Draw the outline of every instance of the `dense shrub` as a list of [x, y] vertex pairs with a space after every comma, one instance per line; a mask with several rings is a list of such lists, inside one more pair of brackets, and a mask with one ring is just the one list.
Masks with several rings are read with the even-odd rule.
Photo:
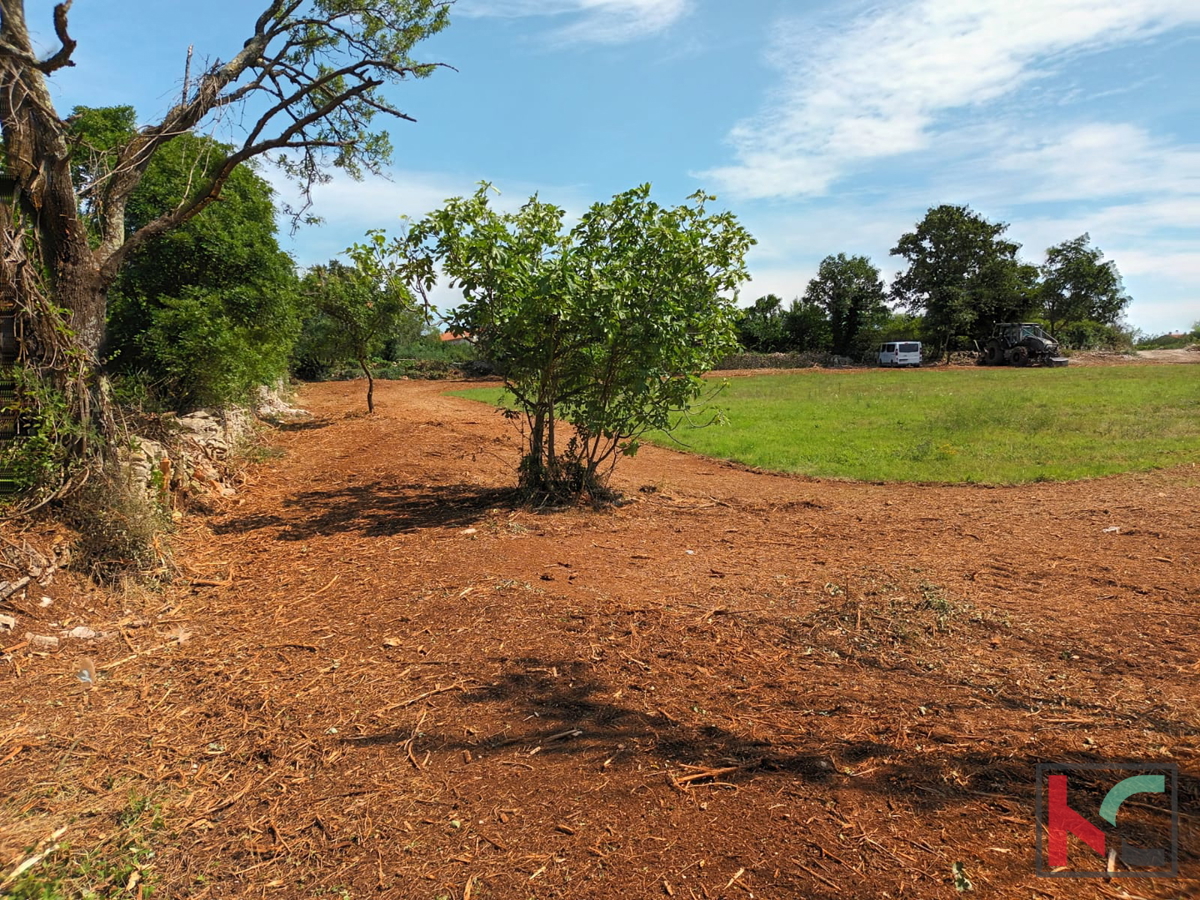
[[[220, 198], [192, 220], [134, 252], [110, 295], [109, 334], [109, 368], [118, 375], [142, 383], [146, 400], [163, 408], [184, 409], [245, 399], [259, 385], [271, 383], [284, 373], [300, 326], [299, 299], [292, 259], [278, 248], [272, 187], [248, 166], [237, 168]], [[136, 228], [176, 206], [219, 145], [207, 139], [180, 136], [155, 156], [143, 181], [131, 199], [127, 215], [129, 228]]]
[[1120, 350], [1132, 348], [1132, 333], [1119, 326], [1092, 321], [1082, 321], [1060, 326], [1055, 336], [1064, 348], [1072, 350]]

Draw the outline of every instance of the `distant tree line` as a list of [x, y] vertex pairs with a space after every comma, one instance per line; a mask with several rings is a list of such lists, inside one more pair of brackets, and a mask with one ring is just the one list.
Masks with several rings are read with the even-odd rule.
[[1134, 346], [1138, 349], [1185, 349], [1191, 347], [1200, 346], [1200, 319], [1192, 325], [1190, 332], [1174, 332], [1155, 335], [1150, 335], [1139, 331], [1135, 332]]
[[[310, 379], [374, 374], [415, 358], [444, 366], [470, 358], [473, 347], [445, 347], [376, 231], [339, 258], [301, 272], [279, 246], [273, 190], [251, 163], [235, 169], [220, 200], [167, 234], [132, 251], [110, 294], [106, 365], [121, 399], [147, 408], [184, 409], [245, 400], [259, 387], [291, 374]], [[939, 206], [899, 240], [892, 252], [909, 263], [888, 289], [871, 259], [839, 253], [825, 258], [803, 294], [787, 305], [779, 295], [762, 296], [740, 314], [737, 329], [741, 345], [758, 352], [818, 351], [860, 360], [882, 340], [922, 339], [930, 356], [971, 347], [998, 321], [1038, 317], [1069, 346], [1094, 348], [1129, 339], [1119, 323], [1129, 300], [1115, 265], [1084, 235], [1050, 248], [1040, 268], [1020, 260], [1018, 245], [1004, 238], [1007, 225], [991, 223], [965, 206]], [[127, 207], [127, 228], [135, 229], [177, 207], [193, 183], [229, 151], [211, 138], [184, 135], [155, 155]], [[80, 150], [72, 172], [81, 190], [108, 164], [103, 156], [133, 133], [135, 117], [132, 108], [75, 109], [71, 125]], [[85, 208], [85, 222], [102, 212]]]
[[1117, 268], [1084, 234], [1049, 248], [1040, 267], [1019, 258], [1020, 245], [1004, 238], [1008, 224], [990, 222], [966, 206], [944, 205], [931, 208], [913, 230], [901, 236], [890, 253], [908, 262], [887, 290], [878, 268], [865, 256], [832, 255], [825, 258], [802, 296], [786, 307], [777, 295], [761, 296], [743, 313], [738, 332], [745, 349], [761, 352], [825, 352], [858, 359], [879, 342], [902, 339], [922, 340], [928, 357], [938, 358], [953, 350], [974, 348], [1000, 322], [1037, 319], [1069, 347], [1088, 349], [1131, 343], [1131, 332], [1122, 326], [1122, 316], [1130, 301]]

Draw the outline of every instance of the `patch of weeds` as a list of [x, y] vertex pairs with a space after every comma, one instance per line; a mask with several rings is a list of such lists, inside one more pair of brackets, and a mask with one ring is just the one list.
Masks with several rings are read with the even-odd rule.
[[83, 486], [64, 500], [64, 519], [79, 532], [75, 560], [89, 574], [104, 582], [111, 583], [126, 575], [145, 578], [170, 574], [170, 554], [166, 539], [171, 524], [169, 516], [125, 470], [113, 462], [94, 474]]
[[56, 877], [51, 874], [32, 870], [24, 873], [11, 883], [5, 896], [17, 900], [66, 900], [69, 896], [68, 889], [64, 887], [61, 877]]
[[[132, 896], [151, 898], [155, 889], [155, 876], [152, 868], [155, 851], [152, 846], [163, 825], [161, 804], [151, 797], [131, 792], [126, 805], [116, 815], [117, 831], [92, 850], [76, 851], [67, 843], [60, 844], [7, 886], [5, 897], [14, 900], [116, 900]], [[35, 851], [29, 848], [26, 858]]]
[[925, 439], [907, 447], [902, 447], [894, 451], [894, 456], [899, 460], [916, 463], [946, 462], [954, 457], [958, 451], [953, 445], [945, 442], [935, 444], [931, 439]]
[[[126, 807], [118, 815], [118, 822], [122, 828], [133, 829], [140, 826], [153, 832], [160, 830], [163, 826], [162, 810], [161, 803], [149, 796], [140, 794], [136, 791], [130, 791]], [[148, 818], [147, 822], [142, 821]]]
[[974, 891], [974, 884], [967, 875], [964, 865], [961, 861], [956, 861], [952, 866], [952, 874], [955, 888], [958, 892], [963, 893]]
[[1011, 613], [1006, 610], [976, 610], [970, 617], [970, 622], [981, 625], [997, 626], [1007, 629], [1012, 629]]
[[925, 608], [933, 611], [937, 618], [937, 630], [943, 632], [948, 631], [949, 622], [957, 613], [956, 607], [946, 595], [944, 590], [938, 585], [923, 581], [919, 586], [922, 596], [922, 603]]
[[73, 449], [96, 437], [91, 428], [76, 421], [72, 405], [67, 394], [31, 366], [6, 367], [0, 374], [0, 418], [7, 419], [16, 436], [0, 443], [0, 491], [15, 501], [19, 496], [59, 487], [71, 466]]
[[532, 590], [532, 586], [527, 582], [514, 579], [506, 579], [495, 582], [494, 589], [498, 591], [504, 591], [521, 589], [526, 590]]
[[260, 464], [284, 458], [287, 454], [283, 449], [267, 443], [261, 440], [257, 440], [249, 443], [241, 449], [240, 456], [249, 463]]

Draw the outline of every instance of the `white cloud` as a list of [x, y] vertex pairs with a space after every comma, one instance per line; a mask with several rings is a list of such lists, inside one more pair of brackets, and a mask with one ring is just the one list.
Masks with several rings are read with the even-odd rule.
[[1161, 279], [1191, 284], [1195, 292], [1193, 296], [1193, 313], [1200, 317], [1200, 288], [1194, 287], [1200, 284], [1200, 252], [1187, 250], [1167, 251], [1143, 250], [1117, 247], [1112, 256], [1124, 276], [1154, 276]]
[[784, 76], [762, 116], [740, 123], [730, 134], [738, 162], [703, 174], [734, 194], [749, 198], [810, 196], [827, 193], [834, 182], [868, 161], [926, 149], [936, 142], [938, 125], [949, 112], [974, 107], [1006, 97], [1047, 73], [1048, 68], [1068, 54], [1097, 50], [1148, 37], [1181, 24], [1200, 23], [1200, 3], [1192, 0], [932, 0], [911, 0], [881, 9], [875, 7], [853, 19], [847, 28], [832, 34], [795, 21], [780, 23], [769, 60]]
[[660, 33], [682, 18], [690, 9], [693, 0], [461, 0], [456, 9], [459, 14], [472, 17], [500, 17], [509, 18], [543, 16], [566, 20], [565, 24], [553, 31], [554, 38], [562, 42], [620, 43]]
[[1037, 141], [1024, 143], [1015, 136], [994, 159], [996, 170], [1027, 174], [1038, 181], [1022, 198], [1029, 202], [1166, 194], [1178, 197], [1200, 198], [1200, 148], [1179, 147], [1157, 140], [1145, 130], [1132, 125], [1091, 123]]
[[447, 199], [473, 192], [477, 187], [466, 179], [456, 179], [443, 173], [395, 172], [389, 180], [370, 176], [359, 182], [346, 177], [336, 177], [328, 183], [313, 187], [314, 213], [329, 221], [362, 224], [366, 227], [383, 227], [403, 216], [420, 217], [442, 206]]
[[738, 299], [739, 305], [744, 307], [752, 304], [755, 299], [772, 293], [783, 299], [785, 308], [791, 305], [792, 300], [802, 295], [808, 283], [817, 273], [817, 265], [791, 267], [783, 266], [777, 267], [757, 266], [753, 268], [752, 278], [741, 286]]

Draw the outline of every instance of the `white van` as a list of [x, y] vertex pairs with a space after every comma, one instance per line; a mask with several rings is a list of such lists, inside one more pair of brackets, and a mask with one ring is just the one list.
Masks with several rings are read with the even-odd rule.
[[884, 343], [879, 346], [878, 357], [878, 364], [882, 366], [901, 367], [905, 366], [920, 367], [922, 360], [920, 342], [905, 341]]

